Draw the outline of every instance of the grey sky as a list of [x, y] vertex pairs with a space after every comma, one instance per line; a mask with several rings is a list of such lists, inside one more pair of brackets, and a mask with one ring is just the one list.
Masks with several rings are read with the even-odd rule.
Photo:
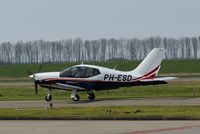
[[29, 40], [36, 40], [40, 39], [49, 40], [56, 40], [80, 37], [84, 39], [112, 38], [110, 37], [118, 38], [122, 37], [124, 38], [137, 37], [141, 38], [145, 37], [154, 36], [178, 37], [183, 36], [200, 36], [200, 0], [0, 0], [0, 42], [8, 41]]

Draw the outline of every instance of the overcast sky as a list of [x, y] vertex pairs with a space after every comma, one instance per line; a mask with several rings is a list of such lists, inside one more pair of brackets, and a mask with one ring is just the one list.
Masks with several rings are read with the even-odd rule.
[[173, 37], [188, 36], [200, 36], [200, 0], [0, 0], [0, 42], [9, 41], [13, 42], [20, 40], [36, 40], [40, 39], [49, 40], [56, 40], [80, 37], [84, 39], [115, 38], [127, 38], [136, 37], [143, 38], [151, 36]]

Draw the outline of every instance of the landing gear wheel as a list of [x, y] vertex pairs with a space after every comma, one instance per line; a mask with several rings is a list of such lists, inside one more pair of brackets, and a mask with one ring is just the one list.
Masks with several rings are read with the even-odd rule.
[[80, 98], [79, 95], [74, 95], [76, 96], [71, 99], [74, 101], [79, 101]]
[[52, 96], [48, 94], [49, 95], [45, 96], [45, 100], [47, 101], [51, 101], [52, 100]]
[[91, 93], [93, 94], [88, 94], [88, 99], [90, 100], [94, 100], [95, 98], [95, 94]]

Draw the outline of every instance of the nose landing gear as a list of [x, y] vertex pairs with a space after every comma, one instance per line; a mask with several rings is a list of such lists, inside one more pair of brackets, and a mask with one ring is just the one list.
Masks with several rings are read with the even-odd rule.
[[51, 88], [50, 90], [49, 88], [47, 96], [45, 96], [45, 100], [49, 102], [50, 101], [52, 100], [51, 92]]
[[47, 94], [47, 96], [45, 96], [45, 100], [47, 101], [51, 101], [52, 99], [52, 98], [51, 94]]

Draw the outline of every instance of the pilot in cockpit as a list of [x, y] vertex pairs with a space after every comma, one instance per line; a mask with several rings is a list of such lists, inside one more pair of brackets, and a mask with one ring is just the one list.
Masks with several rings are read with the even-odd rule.
[[72, 76], [76, 78], [80, 78], [81, 76], [80, 70], [78, 68], [74, 68], [73, 70], [72, 68]]

